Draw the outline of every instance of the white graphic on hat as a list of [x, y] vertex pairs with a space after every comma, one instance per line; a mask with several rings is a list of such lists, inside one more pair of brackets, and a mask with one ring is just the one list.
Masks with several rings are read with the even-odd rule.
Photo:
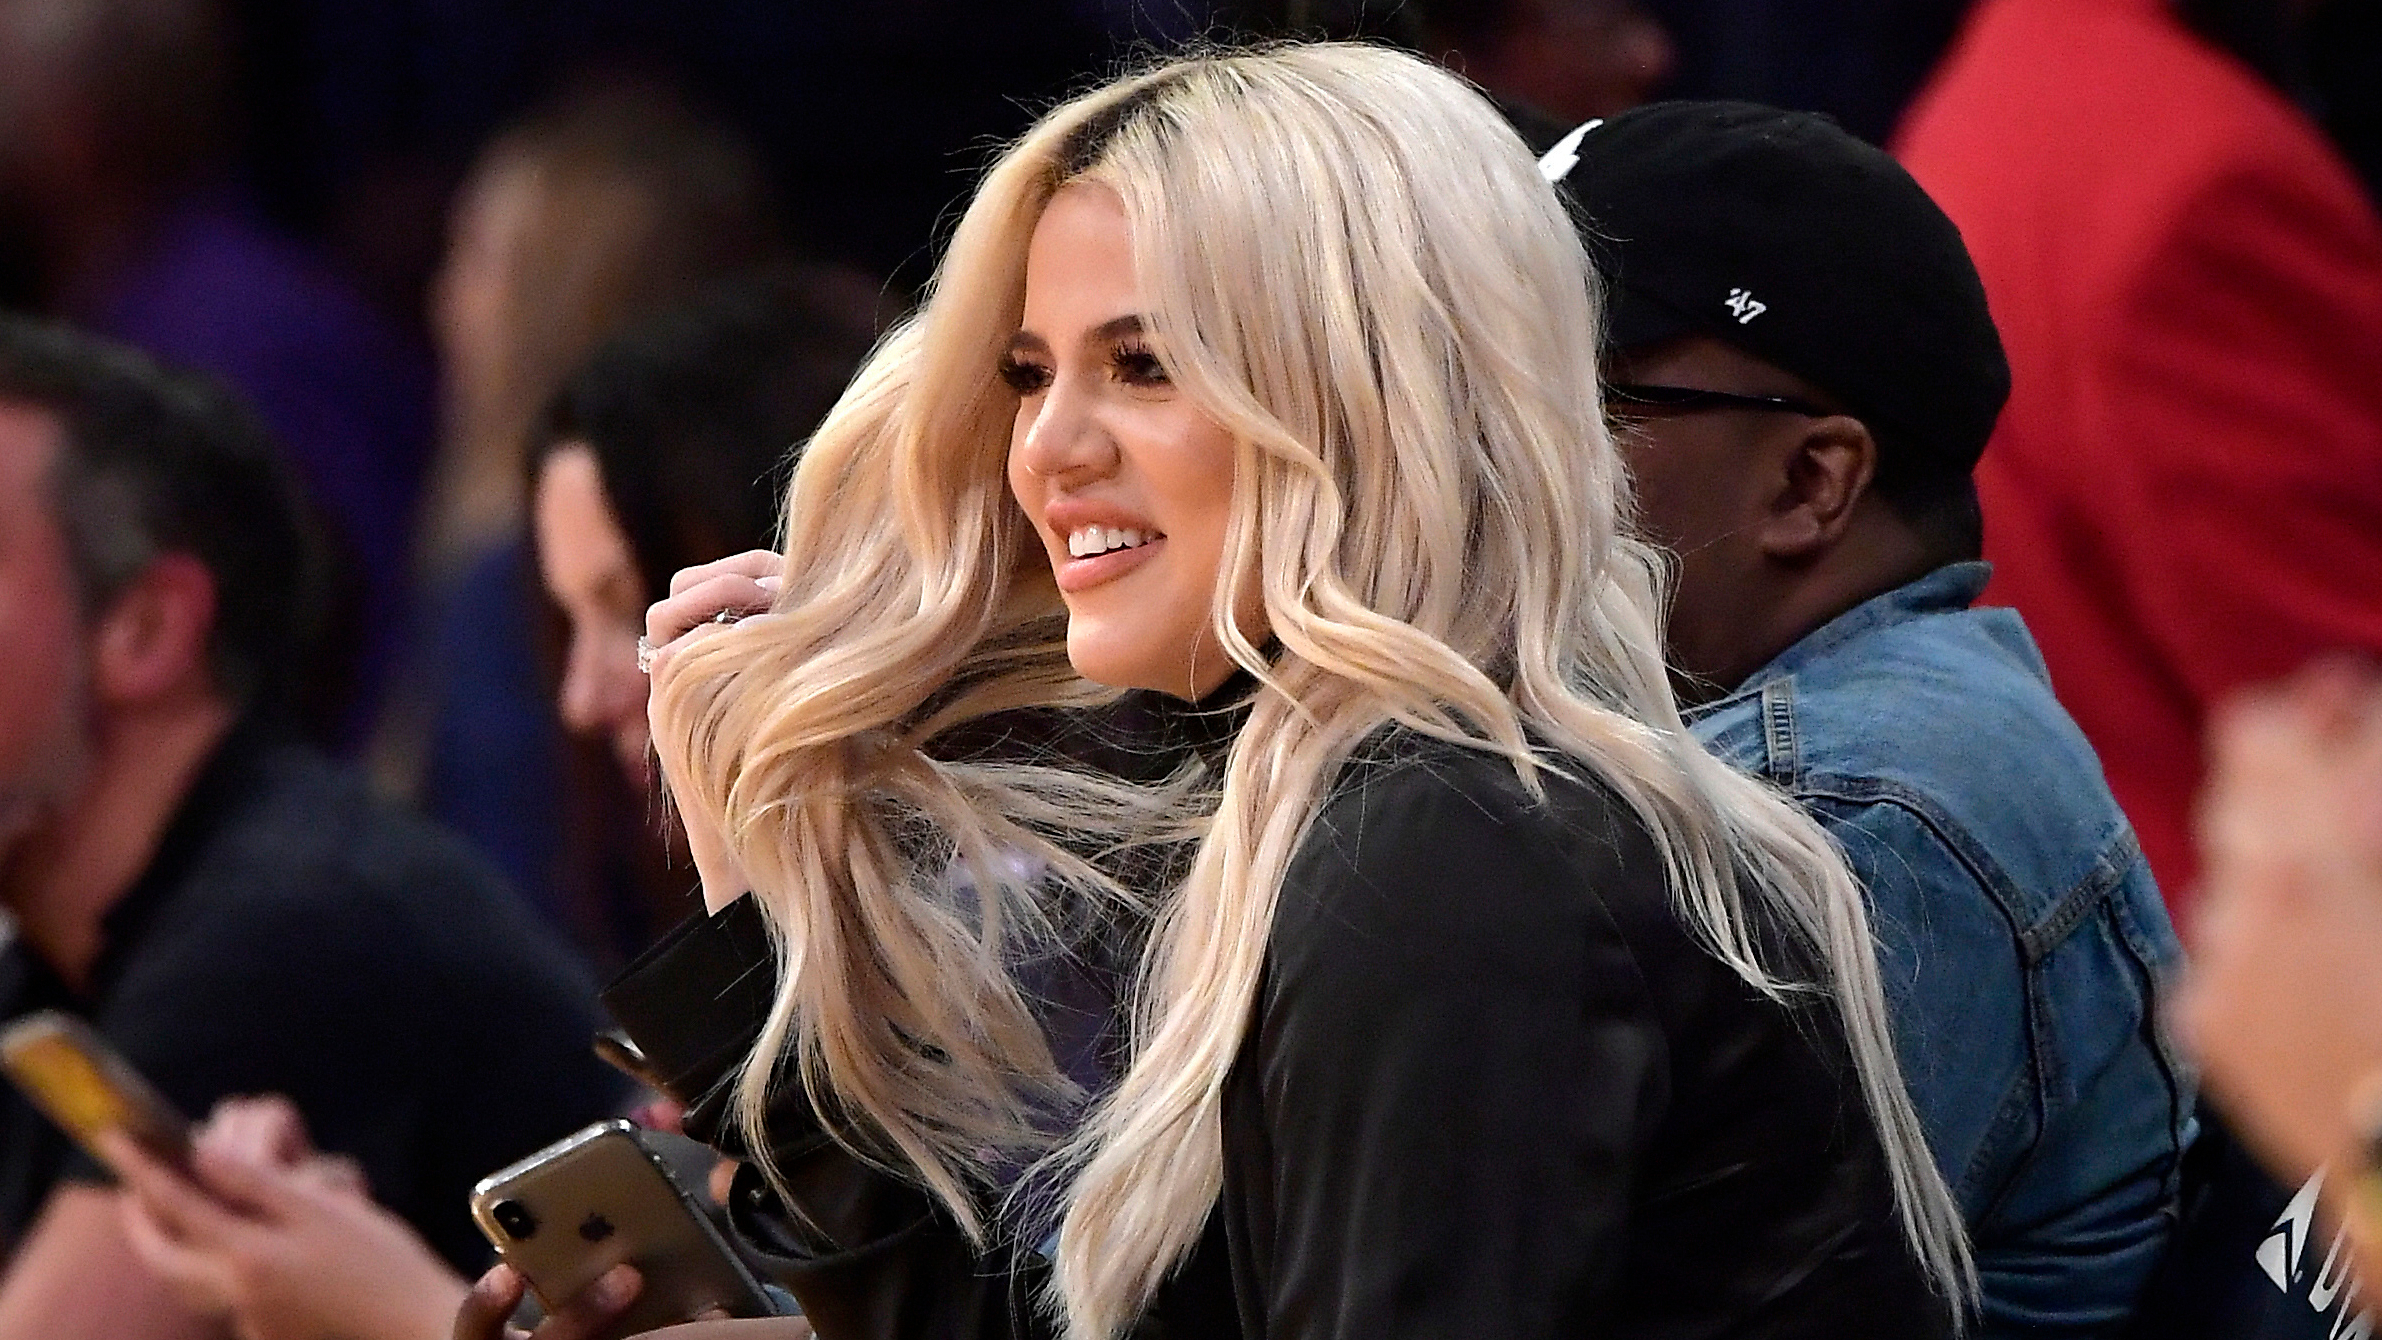
[[1748, 289], [1734, 287], [1723, 304], [1736, 316], [1738, 324], [1744, 325], [1767, 310], [1767, 305], [1755, 299]]
[[2267, 1239], [2256, 1249], [2255, 1259], [2277, 1287], [2288, 1292], [2304, 1265], [2304, 1258], [2310, 1241], [2317, 1198], [2324, 1178], [2323, 1170], [2319, 1169], [2286, 1206]]
[[1572, 130], [1547, 151], [1539, 160], [1539, 167], [1542, 177], [1550, 183], [1562, 181], [1578, 163], [1578, 147], [1585, 135], [1603, 124], [1604, 118], [1595, 118], [1588, 121]]

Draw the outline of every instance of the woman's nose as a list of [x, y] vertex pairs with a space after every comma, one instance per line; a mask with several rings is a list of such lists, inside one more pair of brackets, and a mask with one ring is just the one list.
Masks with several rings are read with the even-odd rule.
[[1118, 445], [1099, 420], [1095, 395], [1061, 380], [1029, 407], [1017, 449], [1022, 465], [1030, 474], [1070, 485], [1099, 477], [1114, 469], [1118, 458]]

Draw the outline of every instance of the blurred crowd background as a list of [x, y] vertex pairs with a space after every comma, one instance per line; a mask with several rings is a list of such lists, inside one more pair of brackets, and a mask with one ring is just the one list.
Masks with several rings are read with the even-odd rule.
[[[1274, 35], [1367, 35], [1420, 48], [1559, 127], [1658, 97], [1734, 97], [1826, 112], [1863, 137], [1889, 145], [1971, 15], [1967, 0], [852, 0], [0, 0], [0, 307], [53, 315], [218, 374], [250, 397], [292, 452], [343, 560], [334, 615], [312, 663], [309, 715], [320, 737], [474, 840], [599, 966], [618, 963], [685, 911], [687, 874], [658, 843], [654, 801], [610, 755], [633, 746], [539, 577], [528, 499], [556, 434], [556, 394], [601, 345], [735, 277], [764, 272], [807, 293], [814, 330], [845, 332], [840, 368], [918, 294], [943, 227], [994, 149], [1053, 101], [1147, 52], [1195, 40]], [[2181, 0], [2172, 22], [2312, 128], [2369, 196], [2382, 182], [2382, 5], [2372, 0]], [[641, 536], [633, 567], [657, 568], [684, 531], [668, 542]]]

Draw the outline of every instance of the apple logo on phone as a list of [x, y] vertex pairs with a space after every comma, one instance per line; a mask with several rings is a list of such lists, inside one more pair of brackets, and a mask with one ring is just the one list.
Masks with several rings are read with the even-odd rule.
[[583, 1239], [591, 1243], [601, 1242], [615, 1232], [614, 1226], [600, 1213], [592, 1213], [579, 1225], [578, 1232]]

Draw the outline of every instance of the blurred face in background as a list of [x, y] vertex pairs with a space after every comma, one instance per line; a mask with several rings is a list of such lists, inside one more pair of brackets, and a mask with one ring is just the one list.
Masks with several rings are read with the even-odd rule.
[[449, 245], [433, 289], [432, 316], [446, 376], [458, 382], [450, 393], [466, 398], [490, 394], [481, 381], [500, 374], [510, 360], [519, 275], [526, 269], [542, 214], [534, 167], [524, 161], [490, 165], [468, 182], [454, 205]]
[[[467, 180], [454, 205], [448, 249], [433, 284], [431, 313], [442, 382], [444, 440], [422, 538], [431, 554], [448, 547], [467, 550], [502, 531], [519, 513], [520, 445], [553, 378], [544, 366], [533, 366], [536, 343], [528, 327], [526, 290], [534, 281], [540, 234], [550, 221], [536, 163], [517, 155], [496, 154]], [[564, 352], [575, 357], [580, 351], [575, 343]]]
[[59, 445], [56, 417], [37, 408], [0, 401], [0, 648], [6, 648], [7, 664], [0, 672], [0, 861], [16, 841], [75, 790], [88, 754], [85, 669], [87, 662], [85, 616], [64, 536], [56, 518], [52, 474]]
[[1673, 73], [1677, 53], [1670, 36], [1656, 18], [1630, 0], [1509, 0], [1500, 21], [1479, 34], [1451, 41], [1456, 68], [1492, 93], [1572, 123], [1614, 114], [1650, 100]]
[[605, 494], [598, 459], [586, 444], [567, 444], [549, 453], [539, 472], [533, 506], [535, 537], [544, 587], [565, 615], [570, 639], [557, 704], [563, 721], [575, 733], [608, 739], [623, 770], [638, 787], [650, 786], [649, 740], [646, 709], [648, 680], [636, 665], [637, 639], [642, 632], [647, 595], [630, 543]]
[[36, 7], [30, 0], [0, 0], [0, 190], [22, 189], [18, 180], [34, 143], [48, 136], [45, 123], [55, 98], [55, 53], [49, 50]]
[[520, 513], [521, 448], [548, 396], [622, 318], [652, 242], [648, 207], [632, 187], [571, 173], [533, 153], [498, 145], [467, 180], [454, 205], [448, 249], [433, 286], [432, 313], [443, 383], [445, 434], [425, 543], [434, 555], [449, 547], [469, 551], [508, 531]]

